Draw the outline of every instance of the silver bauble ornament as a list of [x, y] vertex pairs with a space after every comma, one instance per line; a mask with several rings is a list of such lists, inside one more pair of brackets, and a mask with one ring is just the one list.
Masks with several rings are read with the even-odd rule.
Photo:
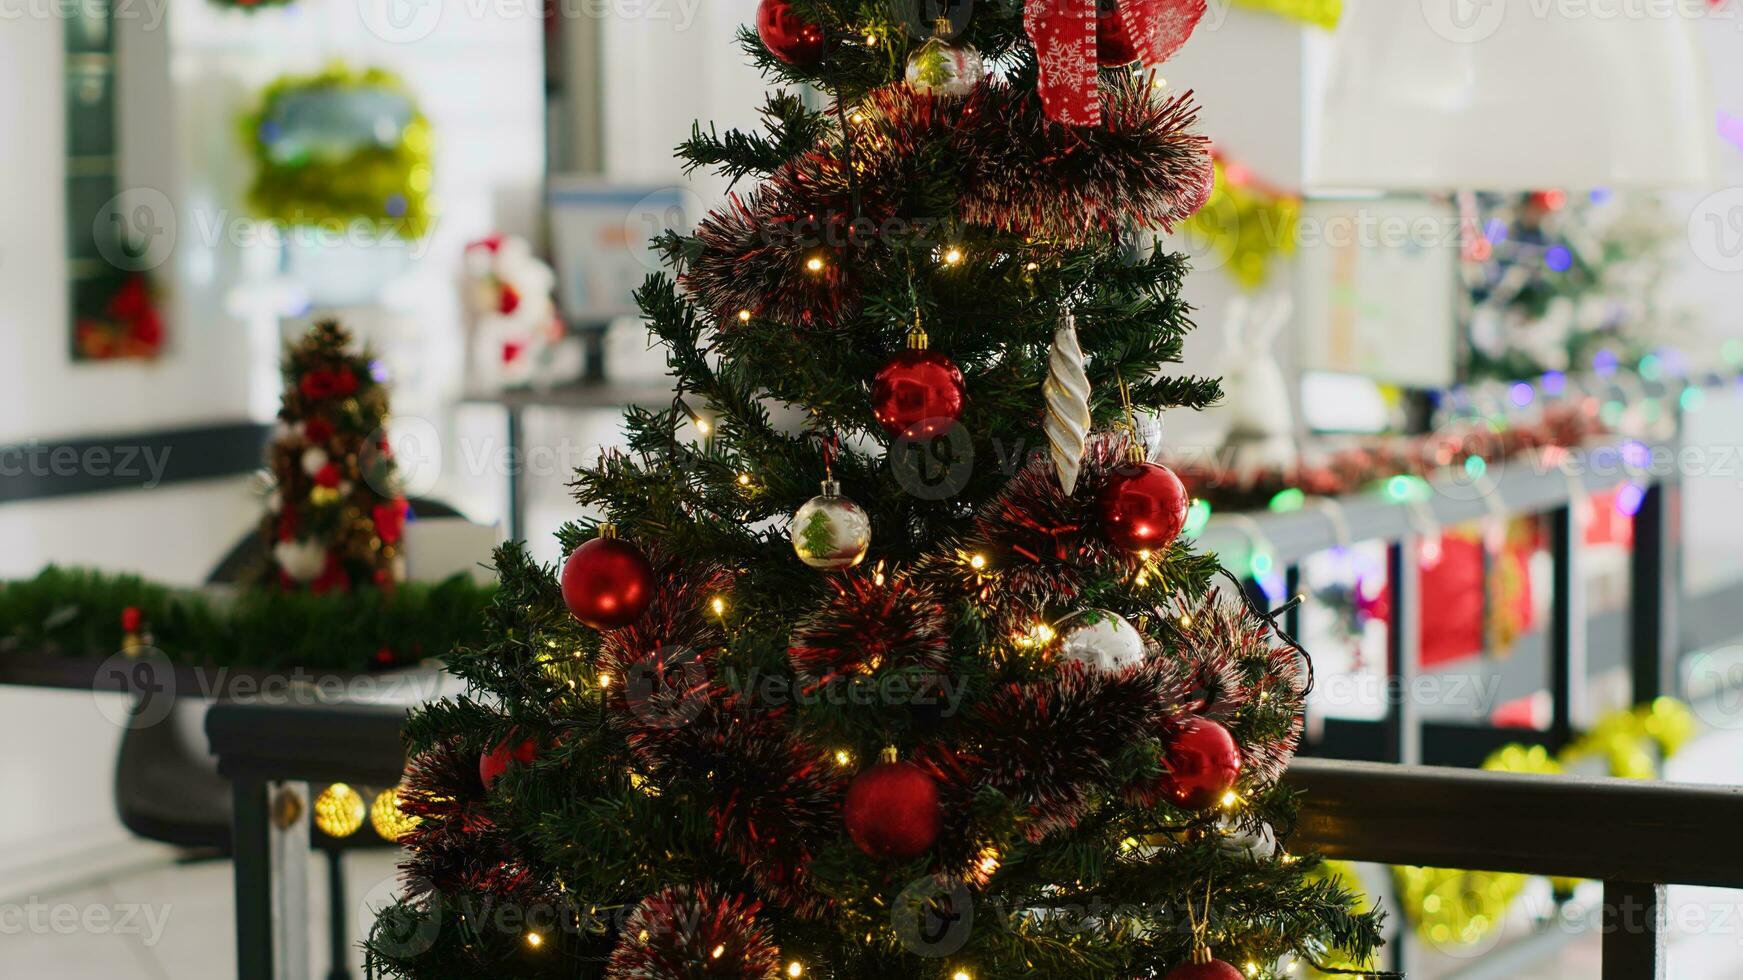
[[827, 479], [822, 485], [822, 493], [805, 504], [795, 513], [790, 532], [795, 552], [809, 566], [817, 569], [832, 570], [854, 567], [863, 559], [869, 547], [871, 532], [869, 517], [860, 506], [840, 494], [839, 483]]
[[1116, 672], [1145, 661], [1145, 644], [1142, 635], [1122, 617], [1108, 610], [1091, 609], [1075, 613], [1055, 624], [1053, 628], [1059, 640], [1059, 655], [1065, 659], [1081, 662], [1101, 671]]
[[962, 97], [971, 93], [985, 79], [986, 71], [982, 55], [973, 47], [966, 44], [953, 44], [948, 41], [948, 20], [940, 25], [940, 31], [912, 54], [907, 63], [905, 77], [908, 85], [916, 92], [944, 97]]

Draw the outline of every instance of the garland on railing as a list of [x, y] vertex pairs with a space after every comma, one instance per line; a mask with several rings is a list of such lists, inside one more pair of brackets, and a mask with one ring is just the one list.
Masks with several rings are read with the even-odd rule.
[[[1487, 771], [1555, 775], [1591, 759], [1602, 758], [1609, 776], [1645, 780], [1657, 776], [1657, 761], [1675, 756], [1695, 734], [1696, 722], [1688, 705], [1673, 698], [1661, 698], [1632, 710], [1617, 711], [1602, 718], [1585, 734], [1553, 758], [1543, 746], [1508, 745], [1494, 752], [1481, 767]], [[1512, 873], [1400, 866], [1393, 868], [1401, 909], [1421, 938], [1443, 950], [1478, 944], [1504, 925], [1508, 910], [1523, 891], [1531, 876]], [[1552, 877], [1551, 884], [1558, 896], [1570, 896], [1579, 881]]]
[[478, 644], [493, 589], [458, 576], [438, 584], [406, 583], [391, 594], [373, 591], [319, 595], [262, 590], [232, 593], [176, 589], [133, 576], [50, 566], [34, 579], [0, 583], [0, 660], [21, 656], [100, 658], [140, 646], [154, 646], [173, 662], [212, 667], [289, 667], [359, 671], [389, 668], [445, 655], [453, 646]]
[[1593, 406], [1549, 406], [1534, 423], [1502, 426], [1487, 421], [1463, 423], [1424, 435], [1388, 437], [1284, 468], [1240, 470], [1213, 456], [1174, 458], [1167, 462], [1201, 505], [1196, 524], [1209, 516], [1208, 508], [1298, 510], [1307, 496], [1339, 496], [1377, 487], [1400, 499], [1412, 499], [1421, 492], [1421, 481], [1451, 468], [1461, 468], [1469, 480], [1481, 479], [1493, 465], [1538, 450], [1574, 447], [1606, 431]]

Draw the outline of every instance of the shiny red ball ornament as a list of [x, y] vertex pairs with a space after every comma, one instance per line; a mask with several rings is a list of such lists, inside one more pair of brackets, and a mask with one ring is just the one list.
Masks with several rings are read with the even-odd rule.
[[917, 766], [903, 762], [883, 762], [861, 773], [849, 788], [843, 810], [844, 823], [851, 839], [866, 854], [882, 859], [909, 860], [926, 853], [936, 842], [941, 832], [942, 816], [938, 785], [932, 776]]
[[916, 438], [929, 436], [949, 429], [961, 416], [965, 402], [965, 384], [963, 374], [952, 360], [939, 352], [920, 347], [911, 347], [893, 358], [875, 375], [872, 393], [872, 405], [875, 418], [890, 436]]
[[814, 65], [821, 61], [825, 51], [825, 36], [821, 26], [804, 19], [793, 11], [789, 0], [761, 0], [757, 13], [757, 30], [762, 43], [777, 58], [787, 63], [802, 66]]
[[490, 789], [497, 778], [509, 769], [512, 764], [525, 765], [531, 764], [537, 755], [538, 746], [534, 739], [527, 739], [516, 744], [510, 739], [502, 742], [480, 757], [479, 768], [480, 778], [486, 790]]
[[654, 573], [647, 559], [635, 545], [617, 538], [612, 525], [602, 525], [600, 536], [582, 544], [568, 556], [561, 573], [561, 587], [566, 604], [576, 619], [589, 626], [600, 630], [621, 628], [637, 621], [651, 602], [655, 589]]
[[1191, 497], [1181, 481], [1168, 467], [1152, 462], [1140, 462], [1117, 469], [1100, 494], [1098, 503], [1104, 532], [1115, 546], [1128, 551], [1164, 551], [1173, 543], [1185, 526]]
[[1167, 973], [1163, 980], [1246, 980], [1245, 975], [1235, 967], [1218, 959], [1212, 959], [1207, 962], [1188, 962]]
[[1177, 806], [1189, 810], [1203, 810], [1218, 805], [1236, 784], [1242, 765], [1241, 752], [1233, 736], [1222, 724], [1209, 719], [1192, 717], [1181, 727], [1168, 746], [1164, 773], [1159, 780], [1165, 797]]

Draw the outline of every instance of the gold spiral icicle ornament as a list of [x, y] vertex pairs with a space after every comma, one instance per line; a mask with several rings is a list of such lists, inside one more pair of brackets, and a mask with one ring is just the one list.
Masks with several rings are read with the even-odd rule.
[[1044, 427], [1050, 446], [1053, 463], [1061, 485], [1067, 494], [1073, 494], [1084, 454], [1091, 425], [1090, 384], [1085, 369], [1085, 360], [1077, 335], [1074, 316], [1069, 312], [1062, 312], [1054, 337], [1049, 360], [1049, 373], [1043, 387], [1047, 411]]

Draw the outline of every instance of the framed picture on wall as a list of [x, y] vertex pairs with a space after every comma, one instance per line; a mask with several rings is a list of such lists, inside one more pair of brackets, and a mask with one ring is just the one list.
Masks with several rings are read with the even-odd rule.
[[1422, 198], [1307, 200], [1298, 230], [1299, 266], [1298, 320], [1305, 370], [1364, 377], [1412, 388], [1446, 387], [1455, 380], [1460, 233], [1459, 216], [1452, 202]]
[[124, 193], [120, 174], [121, 152], [117, 114], [117, 53], [110, 7], [104, 4], [81, 9], [63, 24], [64, 111], [66, 123], [65, 216], [70, 324], [69, 350], [75, 361], [148, 360], [160, 356], [165, 340], [162, 294], [151, 271], [166, 259], [174, 240], [173, 209], [161, 193], [145, 187]]

